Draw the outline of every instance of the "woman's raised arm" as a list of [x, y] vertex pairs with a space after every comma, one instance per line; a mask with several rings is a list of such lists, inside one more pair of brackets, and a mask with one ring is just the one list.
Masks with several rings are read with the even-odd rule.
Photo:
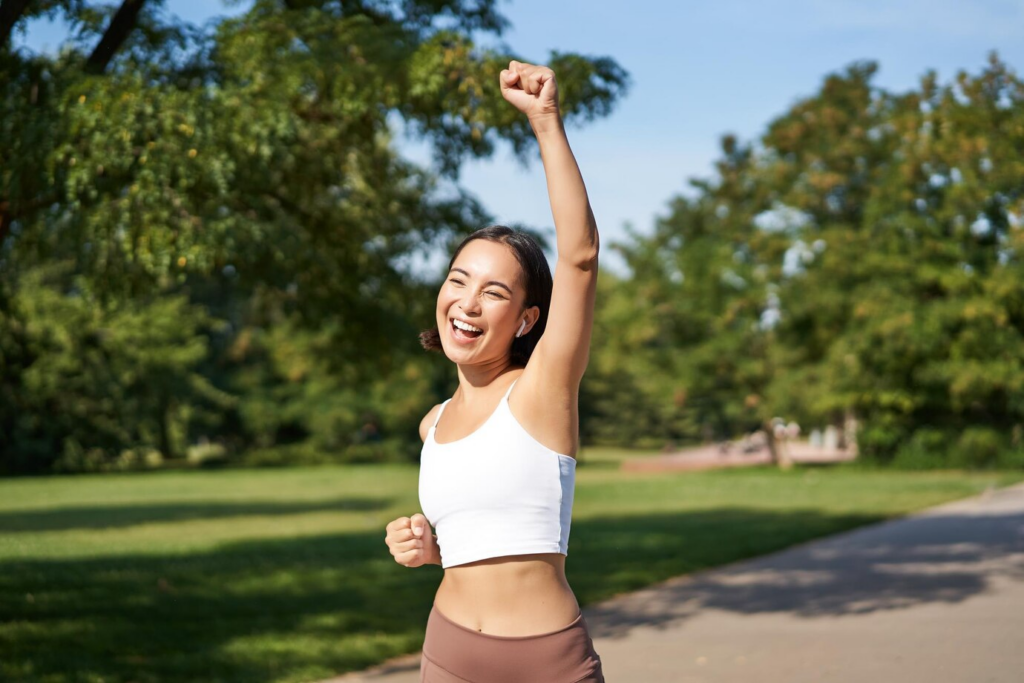
[[504, 97], [527, 116], [539, 143], [556, 232], [557, 257], [549, 315], [544, 334], [532, 354], [530, 364], [540, 364], [546, 381], [561, 381], [573, 389], [579, 384], [588, 363], [596, 288], [599, 244], [598, 231], [581, 173], [569, 145], [558, 106], [557, 83], [551, 68], [513, 61], [500, 75], [501, 90]]

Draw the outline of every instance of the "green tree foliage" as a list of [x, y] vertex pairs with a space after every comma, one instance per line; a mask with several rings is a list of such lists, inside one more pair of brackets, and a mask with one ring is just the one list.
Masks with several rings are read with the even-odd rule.
[[[656, 417], [651, 425], [663, 439], [733, 436], [778, 415], [810, 425], [838, 423], [850, 412], [862, 423], [858, 441], [862, 453], [882, 461], [944, 441], [930, 459], [941, 465], [947, 451], [955, 464], [986, 465], [1021, 443], [1024, 401], [1024, 85], [994, 54], [979, 75], [960, 73], [952, 83], [940, 85], [934, 73], [925, 74], [916, 90], [897, 95], [872, 85], [875, 63], [858, 63], [826, 78], [820, 90], [770, 123], [756, 145], [743, 145], [726, 135], [715, 179], [693, 182], [696, 196], [676, 198], [650, 238], [637, 235], [618, 247], [631, 266], [631, 278], [602, 301], [603, 327], [637, 337], [630, 354], [612, 344], [601, 349], [601, 373], [623, 372], [644, 390], [636, 408]], [[606, 412], [604, 430], [615, 433], [615, 411]]]
[[[3, 444], [3, 460], [12, 471], [52, 461], [71, 441], [113, 457], [120, 449], [145, 445], [174, 457], [199, 435], [216, 434], [239, 445], [277, 443], [274, 425], [327, 447], [344, 448], [355, 440], [378, 384], [406, 372], [429, 378], [429, 361], [417, 347], [417, 332], [432, 321], [432, 288], [416, 280], [403, 263], [488, 222], [489, 216], [473, 198], [442, 179], [456, 180], [462, 160], [490, 155], [500, 140], [526, 155], [533, 135], [498, 96], [497, 73], [514, 55], [474, 44], [471, 35], [498, 35], [507, 24], [492, 0], [339, 2], [258, 0], [248, 12], [202, 31], [167, 18], [158, 2], [145, 3], [111, 61], [96, 60], [97, 43], [108, 42], [125, 13], [81, 2], [31, 3], [21, 19], [43, 11], [66, 18], [76, 31], [57, 57], [35, 55], [0, 45], [0, 278], [4, 283], [4, 395], [0, 421], [45, 423], [48, 436], [27, 449], [19, 436]], [[94, 438], [71, 427], [26, 378], [59, 362], [88, 335], [87, 320], [109, 328], [139, 324], [139, 357], [124, 356], [111, 336], [95, 341], [104, 357], [142, 366], [132, 377], [145, 376], [163, 354], [170, 374], [160, 387], [113, 375], [117, 387], [66, 388], [63, 397], [84, 426], [121, 415], [120, 393], [151, 421]], [[606, 114], [626, 89], [627, 74], [611, 59], [553, 53], [547, 61], [559, 71], [564, 118], [576, 125]], [[418, 167], [397, 154], [391, 135], [397, 120], [434, 145], [437, 170]], [[413, 408], [405, 404], [381, 420], [394, 436], [416, 436]], [[204, 424], [185, 385], [222, 407], [220, 427]], [[24, 329], [62, 329], [74, 334], [63, 348], [40, 346]], [[37, 305], [42, 293], [24, 290], [38, 269], [58, 265], [45, 274], [51, 304]], [[290, 344], [309, 359], [288, 360]], [[429, 395], [414, 410], [428, 408]]]
[[158, 297], [150, 301], [122, 300], [104, 307], [80, 291], [66, 292], [59, 286], [66, 264], [55, 267], [40, 267], [25, 274], [2, 316], [4, 336], [0, 344], [5, 382], [3, 387], [4, 411], [0, 415], [0, 449], [7, 457], [7, 467], [15, 471], [49, 468], [71, 471], [89, 468], [140, 444], [152, 444], [170, 458], [183, 452], [188, 422], [199, 423], [211, 414], [232, 407], [232, 397], [216, 389], [198, 370], [208, 351], [204, 332], [214, 323], [201, 308], [191, 305], [182, 295]]

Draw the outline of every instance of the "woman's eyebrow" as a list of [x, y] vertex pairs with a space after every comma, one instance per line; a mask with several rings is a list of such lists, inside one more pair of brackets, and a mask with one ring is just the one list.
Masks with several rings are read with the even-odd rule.
[[[510, 295], [513, 294], [512, 290], [505, 284], [499, 281], [492, 280], [485, 283], [485, 286], [490, 285], [496, 285], [501, 287], [508, 291]], [[468, 277], [471, 277], [470, 273], [469, 273], [463, 269], [457, 267], [453, 267], [450, 272], [456, 271], [464, 274]]]

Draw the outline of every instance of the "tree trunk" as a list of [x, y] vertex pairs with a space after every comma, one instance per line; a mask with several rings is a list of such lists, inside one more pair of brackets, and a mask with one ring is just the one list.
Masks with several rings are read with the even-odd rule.
[[856, 433], [858, 425], [855, 412], [852, 407], [845, 410], [841, 434], [841, 441], [843, 449], [856, 449]]
[[762, 423], [762, 428], [765, 434], [771, 462], [774, 466], [779, 464], [779, 458], [778, 447], [774, 433], [774, 427], [770, 420], [767, 420]]
[[173, 406], [173, 401], [163, 396], [160, 401], [158, 418], [159, 426], [159, 431], [160, 451], [165, 459], [170, 460], [175, 457], [171, 436], [171, 423]]
[[86, 70], [91, 73], [98, 74], [103, 73], [113, 57], [135, 27], [138, 15], [147, 0], [124, 0], [112, 19], [110, 24], [96, 47], [88, 59], [86, 65]]
[[787, 439], [783, 437], [780, 439], [775, 436], [775, 425], [771, 420], [763, 422], [763, 428], [767, 437], [767, 441], [772, 463], [783, 470], [790, 470], [793, 466], [793, 462], [789, 454]]
[[13, 218], [9, 212], [9, 202], [0, 202], [0, 244], [1, 246], [9, 231]]

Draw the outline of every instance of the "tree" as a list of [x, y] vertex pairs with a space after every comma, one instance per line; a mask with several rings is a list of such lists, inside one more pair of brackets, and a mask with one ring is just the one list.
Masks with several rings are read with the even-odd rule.
[[[653, 348], [639, 349], [655, 374], [667, 378], [654, 392], [660, 405], [669, 405], [669, 381], [677, 384], [679, 424], [711, 424], [719, 437], [738, 433], [777, 414], [817, 424], [840, 421], [855, 413], [863, 427], [858, 441], [862, 454], [885, 461], [925, 443], [957, 444], [950, 454], [956, 464], [987, 464], [1008, 448], [1019, 448], [1024, 414], [1022, 223], [1024, 219], [1024, 84], [993, 54], [987, 68], [975, 77], [961, 72], [951, 84], [940, 86], [932, 72], [922, 77], [919, 90], [894, 95], [871, 85], [876, 63], [856, 63], [826, 78], [820, 90], [771, 122], [757, 144], [745, 146], [726, 135], [716, 178], [694, 182], [696, 198], [677, 198], [650, 238], [636, 237], [622, 247], [634, 268], [627, 286], [657, 304], [636, 311], [634, 318], [655, 326]], [[614, 300], [607, 303], [603, 316], [619, 308]], [[943, 453], [932, 453], [932, 463], [943, 463]]]
[[[57, 58], [0, 50], [0, 277], [13, 291], [39, 265], [70, 263], [53, 287], [69, 296], [75, 291], [101, 311], [120, 310], [128, 303], [180, 296], [231, 323], [227, 338], [284, 325], [316, 335], [325, 371], [361, 387], [408, 366], [413, 354], [423, 359], [415, 339], [426, 318], [408, 298], [420, 285], [402, 264], [410, 255], [446, 245], [490, 219], [475, 199], [442, 183], [457, 180], [460, 162], [488, 155], [503, 141], [525, 156], [531, 149], [532, 133], [501, 103], [495, 76], [513, 55], [475, 45], [469, 35], [498, 35], [507, 23], [489, 0], [347, 2], [259, 0], [245, 15], [220, 22], [207, 33], [164, 17], [159, 2], [127, 2], [101, 10], [76, 2], [52, 3], [47, 10], [66, 15], [77, 33]], [[571, 125], [606, 115], [628, 85], [625, 72], [611, 59], [556, 53], [549, 58], [564, 85], [562, 112]], [[437, 170], [420, 168], [400, 157], [391, 139], [394, 116], [435, 145]], [[230, 384], [229, 355], [208, 366], [222, 390]], [[214, 336], [214, 348], [227, 355], [233, 340]]]

